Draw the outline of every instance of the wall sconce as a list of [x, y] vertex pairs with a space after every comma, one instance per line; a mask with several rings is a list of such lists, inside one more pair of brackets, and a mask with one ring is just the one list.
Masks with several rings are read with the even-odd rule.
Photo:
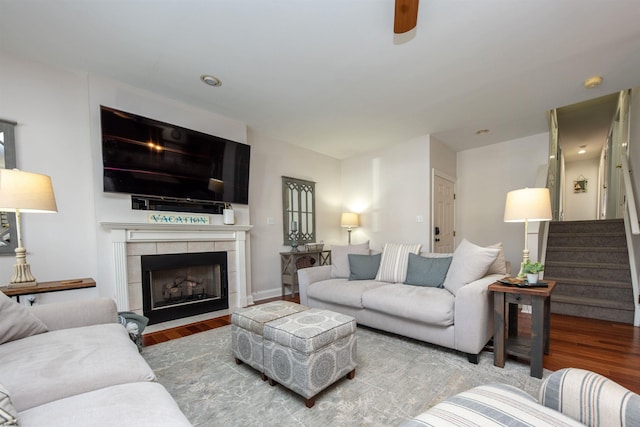
[[523, 250], [523, 257], [520, 271], [517, 277], [524, 278], [523, 265], [529, 261], [528, 238], [528, 221], [547, 221], [552, 219], [549, 188], [526, 188], [508, 192], [506, 200], [504, 218], [505, 222], [525, 222], [525, 246]]
[[351, 245], [351, 236], [352, 228], [359, 227], [359, 215], [356, 213], [346, 212], [341, 214], [341, 226], [347, 228], [348, 234], [348, 244]]
[[21, 232], [21, 213], [48, 213], [57, 212], [57, 207], [50, 177], [46, 175], [24, 172], [17, 169], [0, 169], [0, 211], [15, 212], [18, 246], [15, 250], [16, 258], [13, 275], [9, 287], [17, 287], [36, 286], [37, 282], [31, 273], [30, 266], [26, 260], [26, 250], [23, 246]]

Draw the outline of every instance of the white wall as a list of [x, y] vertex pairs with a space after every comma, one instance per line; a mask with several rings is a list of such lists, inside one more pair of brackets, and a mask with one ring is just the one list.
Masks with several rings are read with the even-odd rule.
[[[284, 142], [267, 138], [250, 130], [248, 135], [252, 148], [250, 203], [251, 203], [251, 222], [254, 226], [251, 232], [252, 260], [252, 284], [255, 300], [279, 296], [281, 291], [279, 252], [291, 250], [290, 246], [283, 246], [282, 192], [281, 187], [281, 176], [287, 176], [316, 182], [316, 228], [317, 242], [324, 241], [326, 248], [338, 243], [346, 231], [340, 228], [340, 208], [341, 204], [340, 185], [340, 161]], [[268, 218], [273, 218], [274, 224], [268, 224]]]
[[[429, 136], [427, 135], [371, 153], [342, 161], [342, 190], [343, 210], [360, 213], [361, 227], [353, 230], [351, 243], [359, 243], [369, 239], [371, 247], [381, 249], [385, 243], [396, 242], [411, 242], [420, 243], [427, 249], [430, 241], [430, 189]], [[347, 235], [344, 231], [342, 244], [347, 244]], [[425, 222], [416, 222], [416, 216], [422, 216]]]
[[[251, 133], [248, 138], [246, 124], [103, 78], [55, 68], [5, 55], [0, 70], [0, 117], [18, 122], [16, 132], [17, 164], [22, 169], [52, 176], [59, 214], [24, 214], [23, 219], [23, 237], [32, 271], [39, 281], [60, 280], [83, 277], [94, 277], [98, 284], [98, 289], [44, 294], [39, 296], [39, 302], [91, 297], [100, 294], [111, 296], [104, 283], [112, 283], [110, 241], [100, 222], [147, 222], [146, 212], [131, 210], [129, 196], [103, 193], [99, 117], [99, 104], [106, 105], [252, 145], [252, 156], [250, 194], [251, 214], [248, 206], [234, 205], [237, 222], [244, 225], [256, 220], [256, 225], [251, 235], [254, 290], [258, 295], [276, 296], [280, 293], [279, 251], [286, 249], [282, 246], [281, 201], [281, 175], [287, 175], [317, 181], [318, 237], [330, 243], [339, 239], [340, 173], [338, 160]], [[6, 276], [0, 282], [9, 282], [15, 256], [2, 256], [0, 260], [0, 270]], [[267, 216], [275, 217], [275, 225], [266, 226]], [[212, 222], [221, 222], [221, 216], [212, 214]]]
[[[484, 246], [502, 241], [506, 259], [511, 262], [513, 271], [520, 263], [524, 246], [524, 223], [507, 223], [503, 222], [506, 192], [522, 188], [538, 186], [540, 171], [545, 170], [548, 163], [548, 149], [549, 137], [548, 132], [536, 135], [457, 153], [457, 183], [456, 216], [457, 244], [464, 238], [476, 244]], [[531, 238], [530, 240], [531, 259], [535, 259]], [[531, 223], [530, 229], [537, 224]]]
[[[566, 221], [587, 220], [593, 220], [597, 219], [598, 184], [599, 164], [601, 159], [598, 158], [584, 160], [565, 163], [564, 198], [564, 215], [563, 219]], [[587, 191], [583, 193], [574, 193], [574, 182], [580, 178], [584, 177], [588, 180], [587, 187]]]
[[[58, 214], [23, 214], [22, 219], [22, 234], [32, 272], [38, 281], [47, 281], [85, 277], [96, 277], [97, 268], [94, 200], [89, 122], [87, 106], [87, 81], [85, 75], [40, 65], [3, 55], [0, 70], [0, 117], [17, 122], [16, 135], [17, 166], [26, 171], [41, 173], [51, 176], [58, 207]], [[9, 283], [15, 260], [15, 256], [1, 256], [0, 261], [0, 283]], [[60, 294], [54, 293], [40, 296], [39, 300], [56, 299]], [[75, 292], [82, 295], [94, 296], [98, 293], [94, 291]]]
[[[632, 89], [630, 112], [629, 155], [632, 185], [636, 203], [636, 208], [640, 208], [640, 87]], [[633, 249], [636, 266], [640, 266], [640, 236], [634, 235], [632, 238]], [[638, 289], [635, 289], [634, 300], [636, 303], [636, 315], [634, 321], [634, 326], [640, 326], [640, 303], [639, 299], [640, 297]]]

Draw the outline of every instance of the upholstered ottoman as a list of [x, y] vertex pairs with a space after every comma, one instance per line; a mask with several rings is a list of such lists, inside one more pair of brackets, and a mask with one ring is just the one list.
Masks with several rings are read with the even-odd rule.
[[353, 317], [326, 310], [310, 309], [269, 322], [264, 325], [264, 371], [271, 385], [279, 383], [305, 398], [305, 403], [308, 408], [313, 407], [317, 394], [345, 375], [350, 379], [354, 379], [356, 364], [356, 322]]
[[240, 309], [232, 314], [231, 318], [232, 322], [232, 350], [237, 364], [244, 362], [251, 366], [260, 372], [263, 380], [267, 380], [264, 374], [263, 351], [263, 328], [266, 323], [283, 317], [309, 309], [309, 307], [291, 302], [285, 301], [275, 301], [270, 303], [258, 305], [246, 308]]

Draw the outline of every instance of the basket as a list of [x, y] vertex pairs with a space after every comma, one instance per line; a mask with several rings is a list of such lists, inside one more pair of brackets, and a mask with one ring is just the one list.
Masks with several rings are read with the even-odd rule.
[[323, 250], [324, 243], [306, 243], [305, 245], [305, 249], [308, 251], [319, 251]]

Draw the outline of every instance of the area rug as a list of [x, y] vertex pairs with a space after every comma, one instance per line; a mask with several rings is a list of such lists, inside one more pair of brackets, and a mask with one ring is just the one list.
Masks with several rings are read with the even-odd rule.
[[342, 379], [317, 396], [315, 407], [307, 408], [302, 398], [279, 385], [271, 386], [260, 378], [260, 374], [248, 365], [236, 365], [231, 352], [231, 327], [228, 326], [143, 348], [142, 354], [156, 373], [159, 382], [167, 388], [189, 420], [197, 426], [395, 426], [454, 394], [478, 385], [496, 382], [512, 384], [536, 396], [542, 380], [530, 377], [528, 365], [508, 360], [504, 368], [493, 367], [493, 353], [482, 352], [478, 366], [469, 363], [465, 355], [448, 349], [361, 327], [357, 329], [358, 365], [354, 380]]

